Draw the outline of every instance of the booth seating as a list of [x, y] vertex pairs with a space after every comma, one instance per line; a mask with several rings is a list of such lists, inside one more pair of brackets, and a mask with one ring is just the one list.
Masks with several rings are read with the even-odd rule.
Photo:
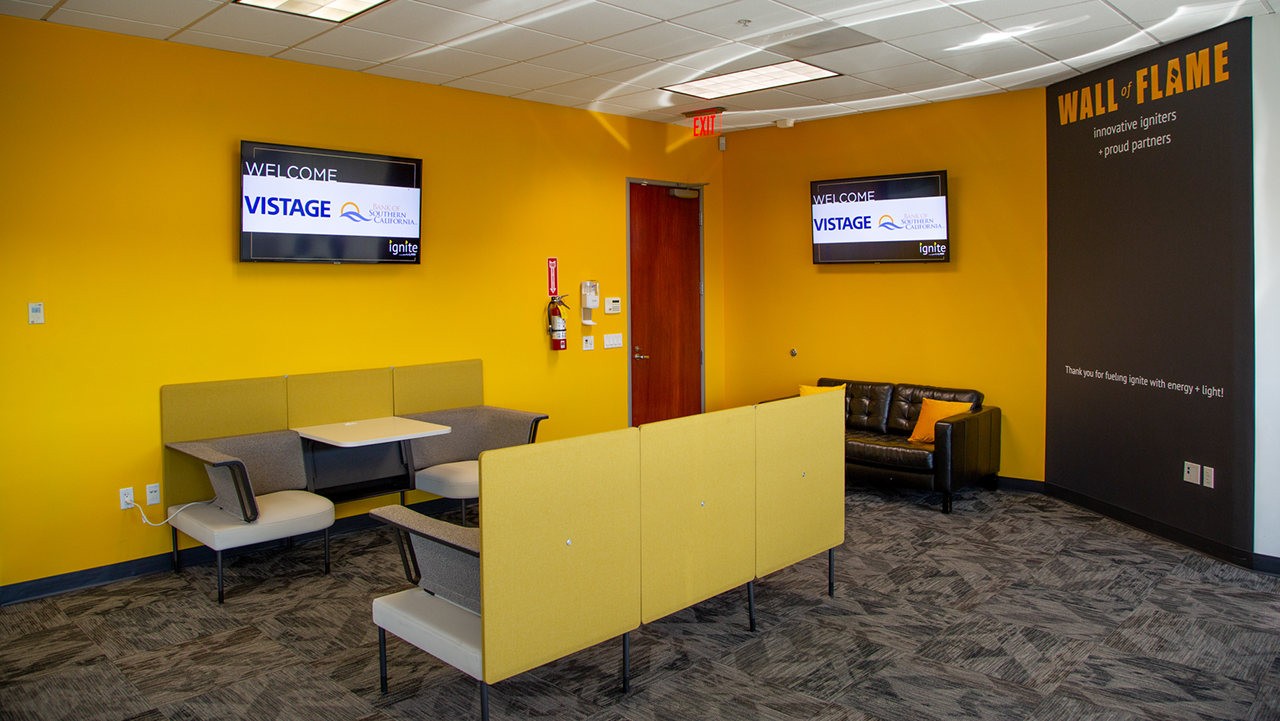
[[[624, 689], [629, 686], [629, 631], [735, 587], [746, 585], [751, 606], [755, 579], [827, 550], [829, 564], [844, 538], [843, 402], [830, 393], [676, 419], [617, 431], [487, 451], [479, 455], [480, 528], [463, 528], [431, 520], [402, 507], [375, 509], [370, 515], [396, 527], [407, 577], [418, 586], [373, 601], [373, 622], [379, 627], [382, 689], [387, 690], [385, 635], [388, 631], [480, 681], [481, 718], [487, 718], [489, 685], [621, 635]], [[828, 593], [834, 592], [829, 566]]]
[[169, 509], [175, 573], [179, 568], [177, 534], [179, 530], [215, 551], [217, 564], [217, 600], [220, 605], [224, 601], [223, 550], [324, 530], [324, 573], [330, 573], [329, 529], [335, 521], [334, 505], [331, 501], [308, 491], [300, 438], [294, 431], [276, 431], [200, 441], [169, 443], [168, 447], [203, 462], [216, 496], [208, 505], [174, 506]]
[[[884, 383], [820, 378], [818, 386], [845, 386], [846, 410], [845, 456], [849, 478], [884, 479], [942, 494], [942, 512], [951, 513], [954, 490], [986, 480], [994, 484], [1000, 465], [1001, 409], [994, 406], [983, 406], [984, 395], [976, 390], [944, 388], [921, 385]], [[932, 434], [918, 432], [918, 424], [926, 399], [954, 404], [954, 410], [933, 422]]]
[[412, 441], [412, 452], [415, 468], [415, 488], [446, 498], [461, 500], [462, 525], [466, 525], [467, 499], [479, 498], [479, 457], [482, 452], [499, 448], [534, 443], [539, 423], [549, 417], [543, 414], [479, 405], [405, 415], [410, 419], [450, 426], [453, 430], [449, 435]]

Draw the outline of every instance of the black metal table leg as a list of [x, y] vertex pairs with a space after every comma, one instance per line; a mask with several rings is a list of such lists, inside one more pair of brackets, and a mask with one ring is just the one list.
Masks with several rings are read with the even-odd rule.
[[381, 693], [385, 695], [388, 691], [387, 658], [386, 657], [386, 634], [384, 628], [378, 627], [379, 641], [380, 663], [380, 679]]
[[749, 630], [754, 633], [757, 629], [754, 596], [754, 581], [749, 581], [747, 584], [749, 611]]
[[623, 690], [624, 694], [630, 693], [630, 641], [629, 632], [623, 634], [623, 665], [622, 669], [623, 681]]
[[828, 574], [828, 593], [829, 597], [834, 597], [834, 547], [828, 550], [829, 573]]

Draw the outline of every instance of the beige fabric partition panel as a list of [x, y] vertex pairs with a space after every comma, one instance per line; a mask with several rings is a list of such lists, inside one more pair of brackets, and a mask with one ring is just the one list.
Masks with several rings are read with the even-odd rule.
[[755, 575], [755, 407], [745, 407], [644, 425], [640, 427], [641, 456], [642, 620], [646, 624], [752, 580]]
[[761, 577], [843, 543], [844, 533], [844, 394], [832, 392], [756, 405], [756, 576]]
[[393, 416], [392, 368], [371, 369], [296, 375], [288, 376], [288, 426], [292, 428]]
[[[160, 388], [162, 443], [178, 442], [252, 433], [282, 430], [288, 428], [288, 411], [286, 381], [283, 376], [169, 385]], [[205, 500], [211, 496], [209, 481], [203, 463], [185, 454], [164, 447], [162, 457], [165, 502], [169, 505]]]
[[638, 628], [640, 621], [640, 430], [630, 429], [489, 451], [480, 455], [481, 565], [484, 681], [494, 683]]
[[394, 390], [394, 415], [404, 415], [445, 409], [483, 405], [484, 401], [483, 382], [483, 362], [479, 359], [466, 360], [399, 367], [393, 368]]

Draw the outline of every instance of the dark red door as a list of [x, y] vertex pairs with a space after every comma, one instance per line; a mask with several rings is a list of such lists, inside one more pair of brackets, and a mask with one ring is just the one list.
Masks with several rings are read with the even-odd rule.
[[700, 201], [697, 192], [680, 191], [693, 197], [678, 197], [669, 186], [630, 184], [630, 208], [631, 378], [632, 426], [703, 412]]

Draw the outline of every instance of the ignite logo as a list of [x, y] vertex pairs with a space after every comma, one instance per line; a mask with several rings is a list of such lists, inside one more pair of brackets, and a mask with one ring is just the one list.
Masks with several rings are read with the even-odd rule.
[[389, 251], [392, 256], [414, 256], [418, 253], [419, 245], [409, 242], [403, 242], [389, 241], [388, 247]]
[[929, 257], [941, 257], [947, 255], [947, 247], [945, 244], [937, 243], [925, 244], [927, 243], [919, 243], [919, 251], [922, 256]]
[[360, 208], [354, 203], [347, 203], [343, 204], [340, 215], [345, 218], [354, 222], [372, 222], [372, 218], [367, 218], [360, 214]]
[[879, 220], [879, 227], [889, 230], [901, 230], [903, 228], [895, 223], [891, 215], [882, 215]]

